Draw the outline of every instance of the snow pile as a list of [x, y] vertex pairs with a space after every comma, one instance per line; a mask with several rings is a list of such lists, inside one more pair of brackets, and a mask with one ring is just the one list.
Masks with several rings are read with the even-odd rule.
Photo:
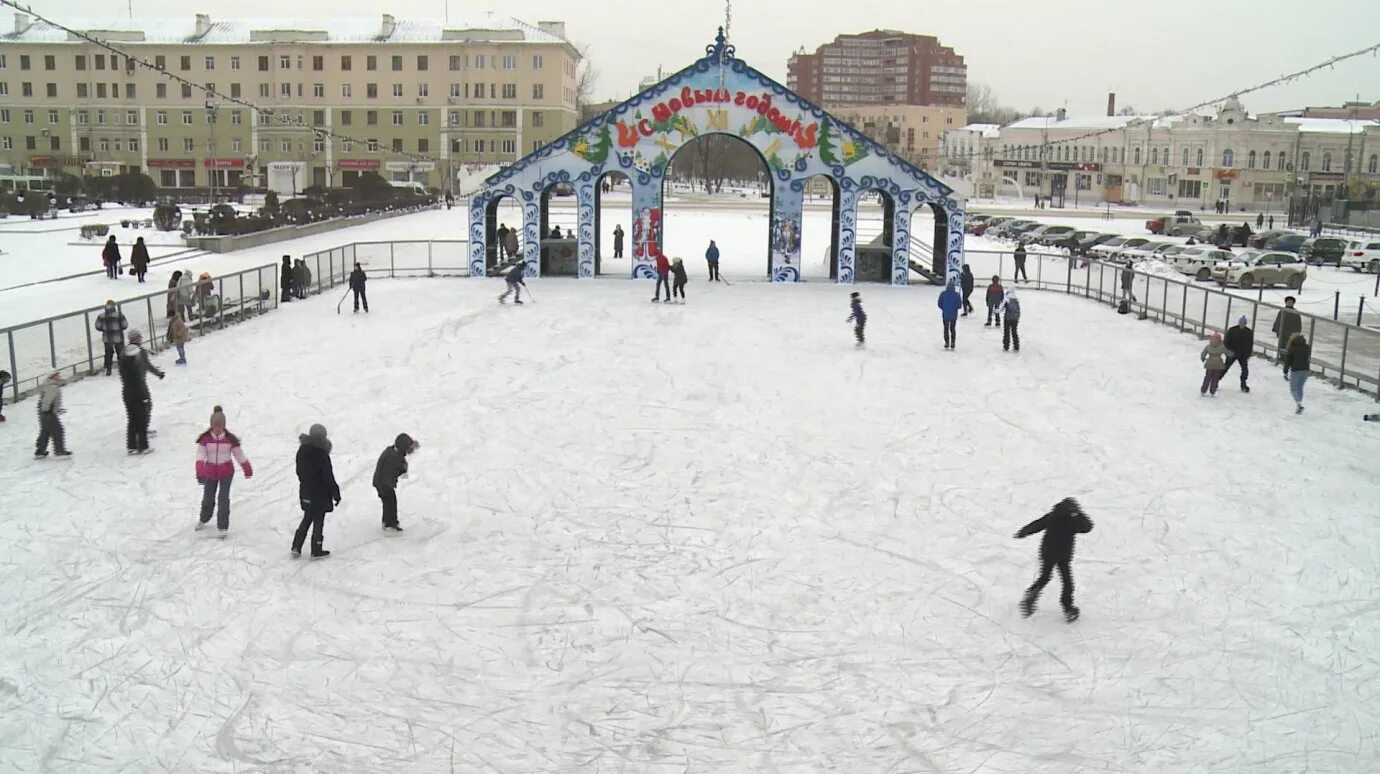
[[1184, 276], [1178, 269], [1163, 260], [1157, 259], [1149, 259], [1136, 262], [1133, 265], [1133, 269], [1138, 272], [1157, 276], [1182, 280]]

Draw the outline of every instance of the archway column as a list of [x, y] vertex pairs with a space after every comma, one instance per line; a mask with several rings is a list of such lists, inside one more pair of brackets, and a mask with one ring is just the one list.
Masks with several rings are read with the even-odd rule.
[[540, 232], [541, 214], [541, 190], [535, 196], [525, 197], [522, 203], [524, 217], [523, 224], [524, 238], [522, 247], [525, 266], [524, 277], [540, 277], [540, 260], [541, 236]]
[[854, 285], [856, 248], [856, 227], [859, 193], [854, 187], [840, 189], [837, 195], [839, 199], [839, 222], [836, 237], [838, 244], [838, 284]]
[[891, 285], [907, 285], [909, 281], [910, 227], [910, 222], [914, 207], [910, 205], [903, 206], [898, 203], [893, 207], [891, 228], [892, 238], [892, 266]]
[[486, 230], [487, 226], [486, 213], [489, 197], [484, 195], [475, 195], [470, 198], [469, 207], [469, 277], [474, 278], [487, 278], [486, 259]]
[[597, 176], [592, 180], [583, 180], [576, 186], [577, 208], [577, 227], [578, 263], [577, 276], [581, 278], [591, 278], [595, 276], [595, 216]]
[[662, 191], [663, 177], [639, 174], [633, 184], [632, 200], [633, 204], [632, 222], [629, 236], [631, 240], [631, 278], [656, 279], [654, 254], [662, 249], [663, 207]]
[[800, 267], [801, 241], [803, 209], [803, 190], [796, 190], [788, 184], [774, 181], [771, 215], [769, 227], [770, 240], [769, 245], [770, 262], [769, 275], [772, 282], [798, 282], [802, 279]]
[[946, 254], [946, 266], [945, 276], [946, 284], [959, 282], [962, 268], [965, 262], [965, 213], [963, 203], [959, 201], [946, 199], [941, 206], [947, 217]]

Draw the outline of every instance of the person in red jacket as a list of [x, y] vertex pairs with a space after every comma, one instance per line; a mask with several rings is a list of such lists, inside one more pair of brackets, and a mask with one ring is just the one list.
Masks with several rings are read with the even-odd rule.
[[656, 250], [655, 255], [657, 280], [653, 302], [660, 302], [660, 295], [663, 285], [666, 290], [666, 301], [671, 301], [671, 290], [669, 282], [669, 274], [671, 269], [671, 265], [669, 261], [660, 250]]
[[196, 473], [197, 481], [203, 488], [203, 497], [197, 530], [203, 529], [210, 522], [213, 506], [217, 506], [217, 525], [220, 539], [225, 539], [229, 524], [229, 491], [235, 472], [237, 462], [248, 480], [253, 474], [253, 467], [242, 451], [239, 439], [226, 429], [226, 419], [221, 406], [216, 405], [210, 419], [210, 428], [202, 433], [197, 440]]

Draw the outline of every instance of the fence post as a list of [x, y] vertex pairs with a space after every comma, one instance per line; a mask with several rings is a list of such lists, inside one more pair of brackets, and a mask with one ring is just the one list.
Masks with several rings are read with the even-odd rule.
[[12, 393], [12, 400], [17, 401], [19, 397], [19, 387], [20, 375], [17, 366], [17, 362], [13, 330], [10, 330], [7, 334], [10, 357], [10, 370], [12, 377], [11, 385]]
[[1203, 328], [1203, 334], [1207, 336], [1208, 320], [1208, 315], [1209, 293], [1205, 288], [1204, 290], [1203, 311], [1201, 317]]
[[[1085, 285], [1085, 298], [1091, 296], [1091, 273], [1089, 270], [1086, 274]], [[1070, 271], [1072, 271], [1073, 264], [1070, 260]]]
[[[1380, 295], [1380, 273], [1377, 273], [1376, 280], [1376, 285], [1372, 296]], [[1380, 393], [1380, 390], [1377, 391]]]
[[1356, 324], [1358, 327], [1362, 325], [1362, 320], [1365, 300], [1363, 295], [1358, 298], [1358, 307]]
[[390, 253], [390, 268], [389, 277], [394, 279], [395, 263], [395, 244], [391, 242], [389, 243]]
[[1224, 294], [1227, 299], [1227, 306], [1224, 320], [1223, 331], [1228, 330], [1231, 326], [1231, 316], [1232, 294]]
[[88, 352], [88, 372], [94, 370], [94, 349], [91, 334], [92, 328], [89, 311], [83, 313], [84, 315], [84, 327]]
[[1258, 295], [1257, 302], [1259, 303], [1263, 302], [1263, 292], [1264, 284], [1262, 281], [1258, 286]]
[[55, 340], [53, 321], [51, 320], [47, 323], [50, 346], [50, 354], [51, 366], [56, 369], [57, 366]]
[[224, 312], [225, 304], [224, 277], [217, 277], [217, 294], [220, 300], [217, 306], [218, 328], [224, 329]]
[[[150, 351], [157, 352], [157, 336], [153, 321], [152, 306], [151, 298], [146, 298], [146, 313], [148, 321], [148, 327], [149, 337], [148, 341]], [[186, 316], [190, 317], [190, 310]]]
[[[1167, 294], [1168, 282], [1162, 279], [1162, 292], [1161, 315], [1161, 321], [1163, 324], [1167, 324], [1167, 316], [1168, 312], [1167, 301]], [[1147, 301], [1149, 296], [1148, 292], [1149, 282], [1147, 274]]]
[[[428, 255], [428, 277], [433, 277], [435, 276], [433, 264], [433, 242], [429, 239], [427, 243]], [[1038, 276], [1037, 281], [1038, 283]]]
[[1104, 265], [1099, 264], [1099, 287], [1098, 300], [1101, 301], [1104, 297], [1104, 289], [1105, 269]]
[[1066, 293], [1071, 294], [1072, 277], [1072, 273], [1073, 269], [1072, 263], [1070, 263], [1067, 270], [1066, 289]]
[[[1184, 331], [1187, 323], [1186, 314], [1186, 307], [1187, 295], [1186, 288], [1184, 288], [1181, 293], [1182, 299], [1181, 305], [1180, 328], [1181, 332]], [[1166, 289], [1168, 285], [1168, 280], [1166, 280]]]
[[[1340, 289], [1334, 292], [1334, 320], [1339, 320]], [[1380, 274], [1376, 276], [1380, 279]]]
[[[1339, 380], [1344, 386], [1345, 372], [1345, 368], [1347, 357], [1349, 341], [1349, 336], [1350, 328], [1344, 328], [1344, 335], [1341, 358], [1339, 369]], [[1359, 386], [1359, 378], [1358, 380], [1358, 388]]]

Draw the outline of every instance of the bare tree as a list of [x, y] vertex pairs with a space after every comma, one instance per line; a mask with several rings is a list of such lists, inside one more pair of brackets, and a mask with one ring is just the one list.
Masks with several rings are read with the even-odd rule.
[[1138, 111], [1131, 105], [1128, 104], [1117, 111], [1119, 116], [1133, 116], [1138, 115]]
[[599, 71], [593, 65], [589, 55], [590, 49], [588, 44], [574, 45], [579, 59], [575, 84], [575, 99], [577, 114], [582, 114], [582, 109], [593, 101], [593, 93], [599, 77]]
[[1002, 105], [991, 88], [986, 84], [975, 81], [968, 81], [965, 100], [968, 119], [970, 123], [988, 123], [1004, 125], [1024, 117], [1019, 111]]

